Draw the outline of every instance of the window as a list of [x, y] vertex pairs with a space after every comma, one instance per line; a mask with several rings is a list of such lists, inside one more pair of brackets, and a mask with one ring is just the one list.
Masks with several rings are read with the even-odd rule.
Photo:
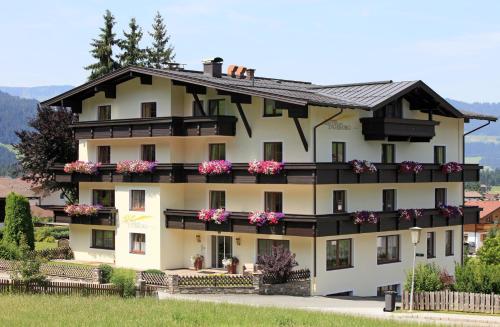
[[344, 239], [342, 240], [333, 240], [327, 241], [326, 256], [327, 256], [326, 263], [327, 270], [331, 270], [338, 269], [347, 268], [351, 267], [351, 247], [352, 239]]
[[219, 143], [215, 144], [209, 144], [209, 160], [225, 160], [226, 156], [225, 155], [225, 144], [223, 143]]
[[110, 146], [98, 146], [97, 149], [97, 161], [104, 164], [109, 164], [110, 162]]
[[393, 144], [382, 144], [382, 153], [381, 162], [384, 163], [394, 163], [395, 161], [395, 145]]
[[395, 211], [396, 209], [396, 190], [392, 189], [387, 189], [389, 190], [383, 190], [383, 211]]
[[342, 163], [345, 162], [345, 142], [332, 142], [332, 162]]
[[141, 145], [141, 160], [150, 161], [154, 161], [156, 160], [155, 155], [155, 145], [153, 144], [149, 144], [147, 145]]
[[196, 101], [193, 101], [192, 104], [192, 115], [195, 116], [204, 116], [204, 111], [203, 109], [204, 105], [203, 101], [199, 101], [200, 105], [199, 107]]
[[399, 235], [392, 235], [388, 236], [383, 236], [377, 237], [377, 264], [382, 264], [395, 262], [399, 262]]
[[402, 105], [401, 99], [397, 101], [395, 101], [388, 104], [384, 107], [375, 111], [374, 113], [374, 117], [381, 118], [403, 118]]
[[435, 258], [435, 232], [428, 232], [427, 235], [427, 258]]
[[225, 200], [225, 191], [210, 191], [209, 194], [210, 209], [215, 209], [224, 208], [226, 207]]
[[437, 164], [442, 164], [446, 163], [446, 147], [444, 146], [434, 146], [434, 163]]
[[283, 161], [282, 152], [282, 142], [265, 142], [264, 145], [264, 160], [273, 160], [278, 162], [282, 162]]
[[131, 233], [130, 236], [130, 253], [139, 254], [145, 254], [146, 248], [145, 250], [146, 239], [145, 234], [139, 233]]
[[228, 236], [214, 235], [212, 237], [212, 254], [211, 252], [212, 258], [212, 268], [224, 268], [222, 262], [224, 258], [232, 258], [232, 237]]
[[265, 210], [268, 211], [278, 212], [282, 212], [283, 209], [282, 204], [282, 193], [280, 192], [265, 192]]
[[262, 239], [258, 239], [257, 242], [257, 255], [260, 256], [267, 255], [271, 255], [273, 246], [274, 247], [282, 247], [285, 249], [289, 249], [290, 245], [288, 240], [280, 240]]
[[144, 118], [152, 118], [156, 117], [156, 102], [147, 102], [145, 103], [141, 103], [141, 117]]
[[454, 255], [453, 243], [454, 237], [453, 230], [446, 230], [445, 233], [445, 254], [446, 256], [450, 256]]
[[92, 248], [107, 249], [114, 250], [115, 248], [115, 233], [114, 231], [106, 230], [92, 230]]
[[114, 207], [115, 205], [115, 201], [114, 197], [115, 195], [114, 190], [93, 190], [93, 199], [92, 201], [93, 205], [100, 205], [106, 207]]
[[225, 111], [225, 100], [223, 99], [216, 99], [212, 100], [209, 100], [208, 104], [209, 108], [209, 116], [213, 116], [224, 115]]
[[133, 211], [144, 211], [145, 209], [145, 190], [130, 190], [131, 194], [130, 198], [131, 198], [130, 210]]
[[392, 284], [394, 285], [389, 285], [377, 287], [377, 295], [378, 297], [385, 296], [385, 292], [390, 291], [396, 292], [398, 294], [400, 293], [399, 288], [400, 290], [400, 284]]
[[438, 208], [441, 206], [446, 205], [447, 203], [447, 195], [446, 188], [436, 188], [435, 191], [435, 207]]
[[276, 107], [276, 103], [274, 100], [264, 99], [264, 117], [277, 117], [282, 116], [282, 109], [277, 109]]
[[111, 107], [110, 105], [106, 105], [104, 106], [98, 106], [98, 120], [110, 120], [111, 118]]
[[333, 194], [333, 212], [336, 213], [346, 212], [346, 191], [334, 191]]

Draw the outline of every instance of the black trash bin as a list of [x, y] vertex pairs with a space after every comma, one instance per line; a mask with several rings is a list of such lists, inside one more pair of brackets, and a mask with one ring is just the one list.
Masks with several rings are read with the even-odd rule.
[[395, 310], [396, 296], [397, 295], [395, 291], [386, 291], [385, 294], [385, 306], [383, 311], [386, 312], [392, 312]]

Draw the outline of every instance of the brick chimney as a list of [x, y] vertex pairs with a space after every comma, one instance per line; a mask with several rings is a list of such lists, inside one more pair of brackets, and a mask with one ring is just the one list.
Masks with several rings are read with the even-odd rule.
[[246, 78], [252, 80], [254, 79], [255, 75], [255, 69], [249, 68], [246, 71]]
[[214, 57], [216, 58], [207, 59], [203, 60], [203, 69], [204, 75], [210, 76], [212, 77], [216, 77], [220, 78], [222, 75], [222, 67], [223, 59], [219, 57]]

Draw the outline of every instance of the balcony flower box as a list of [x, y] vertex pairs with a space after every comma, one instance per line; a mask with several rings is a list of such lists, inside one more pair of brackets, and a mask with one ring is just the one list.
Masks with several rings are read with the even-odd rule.
[[353, 172], [357, 174], [372, 173], [373, 173], [377, 172], [377, 168], [375, 165], [368, 161], [364, 160], [359, 160], [355, 159], [355, 160], [348, 161], [351, 166]]
[[423, 215], [423, 210], [421, 209], [399, 209], [398, 212], [399, 220], [398, 225], [399, 229], [406, 229], [414, 226], [414, 222], [415, 220], [419, 220]]
[[117, 163], [116, 168], [116, 172], [119, 174], [137, 174], [152, 173], [157, 166], [157, 162], [138, 160], [124, 160], [126, 161], [121, 161]]
[[78, 205], [67, 205], [64, 210], [65, 213], [72, 217], [83, 216], [95, 216], [98, 214], [98, 210], [102, 208], [102, 206], [96, 205], [76, 204]]
[[444, 205], [439, 207], [439, 212], [441, 216], [446, 217], [459, 217], [463, 216], [463, 212], [462, 209], [456, 206], [446, 205]]
[[249, 162], [248, 166], [249, 164], [248, 172], [252, 174], [273, 175], [275, 175], [280, 174], [284, 167], [284, 165], [282, 162], [272, 161], [259, 161], [255, 160], [250, 162]]
[[455, 162], [450, 162], [443, 164], [441, 167], [441, 171], [445, 174], [459, 173], [463, 171], [463, 165], [459, 163]]
[[222, 223], [226, 222], [230, 214], [231, 213], [222, 208], [218, 208], [220, 209], [201, 209], [198, 214], [198, 219], [205, 222], [213, 222], [218, 225], [222, 224]]
[[68, 163], [64, 165], [64, 172], [70, 174], [76, 173], [85, 174], [89, 175], [97, 173], [99, 168], [101, 165], [101, 163], [95, 163], [88, 161], [73, 161], [75, 162]]
[[224, 160], [214, 160], [210, 161], [205, 161], [199, 164], [198, 168], [198, 172], [202, 175], [209, 176], [229, 174], [231, 171], [232, 166], [231, 162]]
[[275, 225], [279, 224], [280, 220], [284, 218], [285, 216], [284, 214], [280, 212], [264, 211], [253, 211], [255, 212], [250, 212], [248, 219], [249, 223], [261, 227], [265, 225]]
[[367, 211], [356, 211], [353, 215], [354, 224], [359, 224], [357, 225], [366, 224], [376, 224], [379, 220], [379, 218], [377, 214], [373, 212]]
[[419, 163], [412, 161], [403, 161], [399, 166], [399, 170], [401, 173], [414, 174], [419, 174], [423, 169], [423, 165]]

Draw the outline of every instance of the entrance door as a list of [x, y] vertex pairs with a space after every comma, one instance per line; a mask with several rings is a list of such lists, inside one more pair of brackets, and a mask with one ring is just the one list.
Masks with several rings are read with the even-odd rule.
[[228, 258], [232, 257], [232, 237], [227, 236], [212, 235], [212, 268], [223, 268], [222, 261], [224, 258]]

